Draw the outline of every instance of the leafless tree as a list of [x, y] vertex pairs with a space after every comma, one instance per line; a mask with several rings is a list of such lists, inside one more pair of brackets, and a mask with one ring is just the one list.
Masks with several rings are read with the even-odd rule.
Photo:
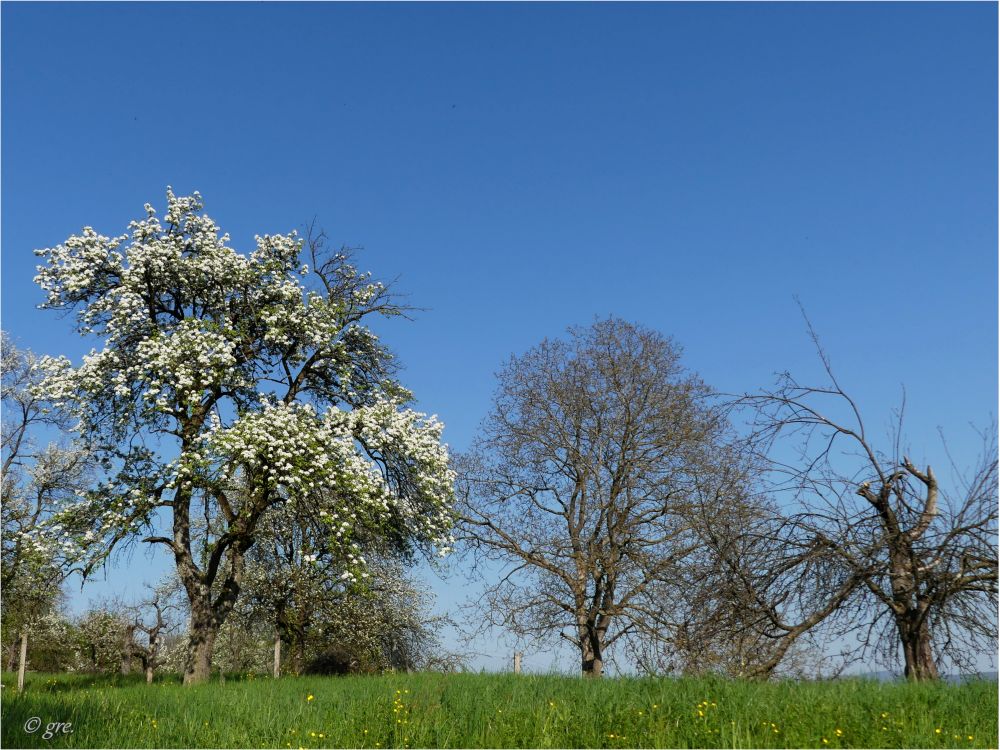
[[614, 318], [570, 330], [568, 340], [546, 340], [523, 356], [512, 358], [499, 374], [494, 407], [473, 450], [459, 460], [459, 540], [476, 561], [502, 565], [500, 580], [487, 585], [480, 605], [486, 616], [482, 623], [506, 627], [522, 638], [543, 639], [558, 634], [579, 650], [583, 674], [600, 676], [612, 646], [624, 638], [666, 639], [676, 623], [672, 607], [683, 585], [679, 571], [700, 547], [695, 509], [706, 506], [721, 514], [738, 493], [726, 473], [731, 455], [726, 449], [727, 421], [712, 405], [709, 387], [680, 364], [681, 348], [655, 331]]
[[156, 670], [163, 666], [165, 662], [163, 655], [163, 643], [165, 636], [178, 626], [176, 615], [185, 609], [181, 584], [175, 576], [169, 576], [154, 587], [149, 587], [149, 592], [145, 598], [137, 604], [129, 608], [129, 616], [126, 622], [126, 650], [128, 661], [135, 657], [140, 660], [147, 683], [151, 684]]
[[[996, 423], [982, 435], [982, 455], [971, 471], [962, 475], [953, 464], [954, 486], [947, 488], [932, 467], [920, 467], [903, 453], [903, 408], [898, 409], [887, 445], [880, 447], [864, 423], [858, 404], [840, 385], [811, 325], [809, 330], [830, 383], [819, 386], [803, 385], [786, 372], [775, 389], [745, 396], [739, 403], [750, 408], [754, 426], [753, 440], [759, 456], [767, 462], [771, 493], [781, 511], [766, 522], [770, 549], [778, 538], [785, 553], [760, 564], [738, 565], [730, 553], [732, 579], [744, 595], [756, 599], [766, 617], [763, 630], [780, 642], [790, 642], [828, 617], [840, 619], [842, 632], [853, 629], [863, 651], [891, 658], [901, 651], [907, 677], [914, 680], [936, 679], [942, 659], [968, 669], [978, 653], [997, 647], [997, 452]], [[747, 533], [735, 539], [750, 549], [764, 536], [757, 532], [755, 541]], [[801, 617], [789, 623], [788, 612]], [[795, 600], [806, 606], [787, 606]]]

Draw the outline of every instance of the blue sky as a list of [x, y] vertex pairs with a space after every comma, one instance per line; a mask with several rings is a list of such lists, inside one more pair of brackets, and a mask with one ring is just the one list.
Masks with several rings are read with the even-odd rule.
[[[452, 446], [466, 448], [489, 404], [500, 362], [569, 326], [612, 313], [657, 328], [685, 346], [687, 364], [720, 390], [741, 391], [767, 385], [779, 369], [814, 377], [818, 367], [792, 295], [802, 298], [843, 382], [880, 429], [906, 384], [913, 456], [940, 460], [939, 425], [960, 457], [978, 446], [967, 423], [985, 424], [997, 406], [997, 7], [993, 4], [374, 4], [2, 4], [2, 305], [3, 327], [30, 349], [77, 357], [96, 343], [72, 338], [67, 320], [37, 309], [33, 249], [58, 243], [86, 224], [115, 235], [150, 202], [163, 207], [165, 186], [204, 194], [207, 212], [245, 248], [255, 233], [290, 231], [316, 217], [334, 242], [365, 247], [359, 265], [396, 283], [422, 311], [415, 322], [382, 327], [422, 408], [442, 416]], [[445, 607], [463, 598], [463, 586], [434, 584]], [[146, 570], [140, 554], [129, 571], [111, 574], [116, 587]]]

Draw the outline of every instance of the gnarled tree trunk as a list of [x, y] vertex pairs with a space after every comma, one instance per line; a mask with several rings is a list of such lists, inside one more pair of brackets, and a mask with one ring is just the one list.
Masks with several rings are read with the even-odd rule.
[[902, 646], [905, 666], [904, 675], [908, 680], [915, 681], [937, 680], [939, 675], [933, 656], [930, 632], [926, 621], [918, 611], [909, 611], [898, 618], [896, 622]]
[[602, 677], [604, 664], [604, 646], [602, 632], [594, 622], [586, 621], [579, 628], [579, 638], [580, 644], [582, 673], [587, 677]]
[[205, 682], [210, 678], [212, 666], [212, 657], [215, 642], [218, 632], [218, 628], [212, 620], [197, 622], [192, 616], [192, 623], [188, 638], [188, 646], [183, 681], [185, 685]]

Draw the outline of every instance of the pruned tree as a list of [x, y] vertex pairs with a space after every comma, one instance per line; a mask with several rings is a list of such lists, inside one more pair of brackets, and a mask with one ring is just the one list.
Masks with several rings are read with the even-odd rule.
[[674, 622], [672, 608], [685, 562], [700, 546], [696, 526], [697, 508], [707, 504], [721, 514], [737, 495], [733, 483], [724, 481], [729, 459], [727, 421], [712, 404], [710, 388], [681, 365], [679, 346], [656, 332], [612, 317], [585, 328], [570, 328], [568, 339], [546, 340], [521, 357], [513, 357], [499, 373], [494, 406], [472, 451], [459, 462], [459, 537], [468, 555], [503, 566], [499, 580], [488, 584], [480, 604], [486, 615], [482, 622], [508, 628], [521, 637], [541, 639], [559, 635], [579, 650], [583, 674], [600, 676], [611, 648], [622, 638], [669, 639]]
[[76, 332], [99, 339], [101, 347], [75, 367], [64, 357], [46, 360], [45, 394], [77, 417], [81, 434], [99, 451], [106, 464], [103, 482], [50, 519], [43, 539], [70, 537], [77, 546], [73, 557], [85, 576], [116, 550], [136, 541], [162, 545], [172, 554], [191, 609], [185, 684], [208, 678], [215, 638], [237, 600], [243, 580], [246, 554], [256, 541], [261, 517], [280, 503], [324, 519], [330, 542], [347, 554], [355, 549], [354, 537], [364, 528], [427, 550], [447, 548], [453, 485], [439, 423], [405, 407], [411, 396], [395, 379], [395, 361], [366, 325], [374, 318], [405, 314], [386, 287], [353, 269], [347, 252], [328, 252], [320, 235], [305, 245], [295, 234], [257, 236], [255, 251], [241, 255], [203, 210], [200, 196], [178, 197], [169, 191], [162, 221], [152, 206], [119, 237], [105, 237], [89, 227], [56, 247], [36, 251], [43, 261], [36, 280], [46, 293], [45, 308], [76, 312]]
[[154, 586], [147, 586], [148, 592], [139, 602], [129, 608], [126, 647], [131, 655], [139, 659], [148, 684], [152, 684], [155, 672], [167, 662], [163, 652], [163, 646], [166, 636], [178, 626], [177, 616], [186, 609], [182, 600], [182, 588], [176, 576], [168, 576]]
[[[997, 648], [997, 448], [995, 423], [981, 436], [983, 449], [977, 464], [965, 475], [953, 466], [954, 484], [945, 485], [931, 466], [920, 467], [904, 453], [903, 408], [899, 408], [889, 442], [879, 446], [863, 420], [859, 406], [838, 381], [811, 325], [809, 329], [829, 382], [818, 386], [804, 385], [786, 372], [775, 389], [744, 396], [740, 404], [751, 409], [759, 455], [768, 462], [769, 490], [783, 512], [777, 524], [785, 555], [763, 566], [765, 581], [760, 574], [745, 577], [743, 589], [763, 602], [771, 636], [788, 642], [828, 616], [835, 616], [856, 632], [863, 650], [889, 659], [901, 653], [905, 676], [913, 680], [936, 679], [942, 658], [969, 669], [977, 654]], [[796, 590], [814, 598], [813, 615], [792, 627], [776, 603]], [[760, 593], [771, 591], [771, 604]]]

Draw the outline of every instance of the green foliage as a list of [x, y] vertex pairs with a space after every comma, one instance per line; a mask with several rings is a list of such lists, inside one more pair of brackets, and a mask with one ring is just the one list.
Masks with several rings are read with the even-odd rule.
[[[370, 748], [442, 747], [832, 747], [997, 747], [997, 683], [991, 682], [916, 684], [861, 681], [757, 683], [716, 679], [588, 679], [553, 676], [397, 674], [378, 676], [228, 679], [183, 689], [177, 677], [146, 687], [138, 678], [31, 675], [24, 696], [13, 694], [10, 675], [4, 675], [2, 742], [4, 747], [347, 747]], [[41, 738], [47, 722], [73, 722], [72, 734]], [[34, 715], [42, 719], [42, 730], [27, 735], [23, 724]]]

